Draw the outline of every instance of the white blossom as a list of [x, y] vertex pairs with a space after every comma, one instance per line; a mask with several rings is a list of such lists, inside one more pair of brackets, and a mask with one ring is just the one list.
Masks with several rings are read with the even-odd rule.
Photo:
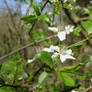
[[55, 46], [51, 45], [50, 48], [45, 48], [41, 50], [44, 51], [51, 52], [58, 51], [61, 49], [57, 46]]
[[53, 53], [51, 57], [53, 61], [54, 61], [59, 54], [60, 53], [54, 52], [56, 53]]
[[62, 41], [66, 39], [66, 32], [64, 31], [60, 32], [59, 31], [57, 35], [61, 42]]
[[48, 27], [49, 30], [57, 33], [57, 35], [61, 42], [62, 41], [66, 39], [66, 32], [62, 31], [58, 31], [60, 30], [56, 27]]
[[60, 53], [60, 60], [63, 62], [67, 60], [68, 59], [74, 59], [72, 60], [76, 59], [72, 56], [71, 57], [72, 51], [71, 49], [67, 50], [62, 50], [58, 53]]
[[52, 56], [51, 56], [54, 61], [58, 55], [59, 57], [60, 55], [60, 60], [63, 62], [67, 60], [68, 59], [74, 59], [72, 60], [76, 59], [70, 54], [72, 54], [72, 50], [71, 49], [67, 50], [65, 49], [61, 49], [57, 46], [52, 46], [54, 45], [50, 46], [50, 48], [46, 48], [42, 49], [48, 52], [51, 52], [52, 54]]
[[66, 27], [65, 25], [65, 30], [63, 30], [67, 33], [65, 34], [71, 34], [69, 33], [73, 32], [74, 28], [75, 27], [71, 25], [67, 25]]
[[48, 27], [49, 30], [54, 32], [58, 32], [58, 28], [56, 27]]
[[48, 27], [49, 30], [54, 32], [57, 33], [57, 37], [61, 40], [59, 41], [64, 41], [66, 39], [66, 35], [71, 33], [72, 31], [73, 33], [74, 28], [75, 27], [71, 25], [67, 25], [66, 27], [65, 25], [65, 30], [64, 31], [60, 31], [59, 28], [55, 27]]
[[29, 58], [28, 63], [33, 63], [31, 62], [35, 61], [35, 58], [31, 59], [30, 60]]

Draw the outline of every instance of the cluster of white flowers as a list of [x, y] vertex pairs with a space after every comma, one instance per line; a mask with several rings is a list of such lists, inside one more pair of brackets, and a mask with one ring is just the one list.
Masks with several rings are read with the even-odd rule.
[[[52, 54], [52, 59], [55, 60], [57, 56], [59, 56], [61, 61], [63, 62], [67, 60], [68, 59], [74, 59], [72, 60], [76, 59], [70, 54], [72, 54], [72, 50], [70, 49], [66, 50], [68, 49], [60, 49], [60, 47], [51, 45], [49, 48], [43, 48], [42, 51], [45, 51], [53, 53]], [[67, 25], [67, 27], [66, 25], [64, 31], [60, 31], [57, 27], [48, 27], [48, 29], [52, 31], [57, 33], [57, 35], [61, 42], [62, 41], [66, 39], [66, 35], [69, 35], [72, 31], [73, 33], [74, 28], [75, 27], [71, 25]], [[33, 63], [31, 62], [35, 61], [35, 58], [31, 59], [30, 60], [29, 58], [28, 63]]]
[[65, 30], [64, 31], [60, 31], [57, 27], [48, 27], [48, 29], [52, 31], [57, 33], [57, 35], [61, 42], [62, 41], [66, 39], [66, 35], [71, 33], [72, 31], [73, 33], [74, 28], [75, 27], [71, 25], [67, 25], [66, 27], [65, 25]]
[[76, 59], [72, 56], [71, 57], [72, 51], [71, 49], [66, 50], [68, 49], [61, 49], [57, 46], [55, 46], [51, 45], [50, 48], [44, 48], [43, 51], [51, 52], [52, 54], [52, 59], [55, 60], [57, 56], [59, 56], [61, 61], [62, 62], [66, 61], [68, 59], [74, 59], [72, 60]]

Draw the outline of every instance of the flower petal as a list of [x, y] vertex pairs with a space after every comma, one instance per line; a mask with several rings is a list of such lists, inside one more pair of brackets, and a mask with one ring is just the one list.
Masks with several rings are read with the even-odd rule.
[[60, 59], [62, 62], [66, 61], [66, 59], [65, 55], [60, 55]]
[[54, 53], [51, 57], [53, 60], [54, 61], [59, 54], [60, 53], [55, 52], [57, 53]]
[[43, 48], [42, 51], [53, 52], [50, 48]]
[[29, 59], [28, 62], [28, 63], [32, 63], [35, 59], [34, 57], [33, 59]]
[[48, 27], [49, 30], [54, 32], [58, 32], [58, 28], [56, 27]]
[[66, 39], [66, 32], [64, 31], [62, 32], [58, 32], [57, 37], [58, 35], [58, 38], [62, 41]]
[[59, 52], [60, 50], [61, 49], [57, 46], [55, 46], [51, 45], [50, 48], [53, 52], [55, 51]]
[[72, 31], [73, 33], [74, 27], [75, 26], [69, 25], [65, 26], [65, 28], [66, 34], [70, 34]]
[[66, 50], [66, 54], [71, 55], [72, 54], [72, 50], [70, 49], [68, 50]]
[[73, 56], [69, 55], [65, 55], [66, 60], [67, 59], [71, 59], [75, 60], [75, 58]]

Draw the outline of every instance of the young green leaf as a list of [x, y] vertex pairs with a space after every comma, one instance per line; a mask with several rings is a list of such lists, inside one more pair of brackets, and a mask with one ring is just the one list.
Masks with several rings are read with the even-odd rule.
[[39, 85], [43, 84], [48, 76], [48, 73], [46, 72], [42, 72], [40, 76], [39, 77], [38, 81]]
[[44, 22], [48, 24], [50, 23], [49, 16], [45, 14], [43, 14], [39, 16], [39, 19]]
[[75, 34], [73, 35], [79, 36], [79, 34], [82, 30], [83, 29], [79, 26], [75, 28], [73, 33]]
[[53, 65], [54, 65], [52, 60], [51, 55], [49, 52], [43, 51], [41, 53], [40, 51], [40, 55], [39, 53], [36, 57], [40, 59], [42, 59], [40, 60], [48, 65], [48, 66], [53, 67]]
[[26, 24], [33, 23], [37, 20], [37, 17], [34, 15], [28, 15], [30, 16], [26, 16], [20, 19]]
[[82, 25], [89, 35], [90, 34], [92, 33], [92, 22], [90, 21], [85, 21], [80, 23], [82, 24]]
[[40, 12], [39, 5], [37, 4], [33, 6], [34, 10], [38, 16], [39, 14], [40, 16]]
[[58, 75], [59, 79], [63, 82], [65, 86], [71, 87], [75, 86], [75, 83], [73, 79], [66, 73], [59, 71], [58, 70]]
[[67, 71], [69, 72], [70, 71], [76, 71], [80, 69], [84, 64], [82, 63], [78, 63], [80, 64], [77, 64], [73, 66], [67, 66], [61, 69], [61, 71], [65, 71], [63, 72]]

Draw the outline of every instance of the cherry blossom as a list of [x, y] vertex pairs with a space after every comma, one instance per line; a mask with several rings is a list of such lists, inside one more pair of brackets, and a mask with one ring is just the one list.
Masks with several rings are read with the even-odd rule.
[[43, 51], [52, 52], [52, 59], [55, 60], [57, 56], [59, 56], [62, 63], [63, 62], [64, 62], [68, 59], [76, 60], [75, 59], [71, 54], [72, 54], [72, 50], [70, 49], [66, 50], [68, 49], [61, 49], [57, 46], [50, 46], [50, 48], [44, 48]]
[[64, 31], [60, 31], [59, 28], [55, 27], [48, 27], [49, 30], [54, 32], [57, 33], [57, 37], [61, 40], [59, 41], [64, 41], [66, 38], [67, 33], [69, 35], [72, 31], [73, 33], [74, 28], [75, 27], [71, 25], [67, 25], [67, 27], [66, 25]]

